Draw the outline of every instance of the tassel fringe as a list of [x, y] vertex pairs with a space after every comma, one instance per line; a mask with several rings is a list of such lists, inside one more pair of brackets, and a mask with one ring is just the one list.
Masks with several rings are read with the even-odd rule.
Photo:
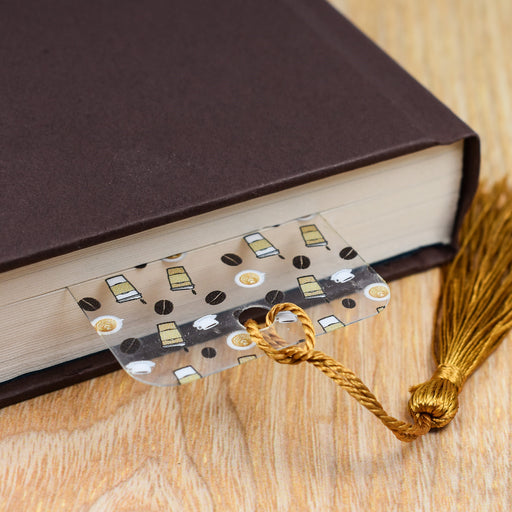
[[434, 355], [439, 368], [428, 382], [410, 388], [412, 395], [409, 404], [410, 413], [415, 420], [419, 415], [428, 414], [436, 427], [443, 427], [452, 420], [458, 410], [458, 396], [465, 381], [499, 345], [512, 326], [512, 189], [502, 180], [489, 190], [479, 192], [461, 230], [461, 247], [455, 259], [444, 271], [443, 286], [438, 306], [437, 319], [434, 341]]

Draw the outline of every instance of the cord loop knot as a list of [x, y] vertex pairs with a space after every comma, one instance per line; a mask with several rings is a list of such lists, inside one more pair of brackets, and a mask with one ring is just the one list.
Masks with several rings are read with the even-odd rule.
[[464, 372], [456, 366], [448, 364], [440, 364], [431, 378], [427, 382], [414, 386], [410, 390], [412, 394], [409, 403], [409, 409], [411, 414], [417, 422], [421, 416], [429, 416], [432, 423], [436, 428], [441, 428], [448, 424], [453, 419], [459, 408], [458, 397], [466, 378]]
[[307, 349], [306, 347], [294, 346], [290, 346], [274, 352], [276, 353], [270, 353], [266, 352], [272, 359], [279, 363], [284, 364], [297, 364], [311, 360], [314, 356], [316, 351], [312, 349]]
[[259, 348], [265, 352], [265, 354], [275, 361], [281, 364], [289, 364], [293, 365], [312, 360], [317, 352], [314, 348], [315, 346], [315, 333], [307, 315], [303, 310], [294, 304], [290, 303], [282, 303], [273, 307], [268, 313], [265, 321], [266, 327], [272, 325], [278, 313], [282, 311], [293, 311], [294, 313], [302, 323], [305, 335], [305, 341], [300, 345], [287, 346], [286, 342], [276, 334], [268, 333], [266, 336], [272, 340], [272, 344], [260, 334], [258, 324], [253, 320], [249, 320], [245, 325], [250, 335], [256, 342]]

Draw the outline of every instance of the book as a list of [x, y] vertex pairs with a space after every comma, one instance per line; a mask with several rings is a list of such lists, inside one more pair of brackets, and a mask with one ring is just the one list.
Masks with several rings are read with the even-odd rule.
[[95, 277], [121, 275], [123, 269], [255, 231], [262, 227], [321, 211], [349, 242], [389, 280], [447, 262], [456, 251], [456, 233], [478, 185], [479, 144], [477, 135], [324, 0], [236, 2], [153, 1], [125, 6], [122, 12], [110, 5], [72, 4], [35, 0], [0, 7], [5, 71], [0, 78], [2, 164], [8, 176], [2, 189], [2, 244], [0, 254], [0, 299], [2, 335], [0, 346], [0, 405], [5, 405], [119, 368], [65, 288]]

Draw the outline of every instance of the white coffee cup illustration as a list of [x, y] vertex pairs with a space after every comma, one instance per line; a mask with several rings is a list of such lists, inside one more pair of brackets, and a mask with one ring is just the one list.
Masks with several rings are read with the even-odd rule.
[[91, 321], [91, 323], [98, 333], [102, 335], [107, 335], [115, 333], [119, 331], [122, 327], [123, 323], [123, 319], [114, 316], [108, 315], [98, 317]]
[[206, 330], [214, 327], [218, 325], [219, 323], [216, 319], [217, 315], [213, 314], [209, 315], [206, 315], [196, 320], [193, 324], [194, 327], [199, 330]]
[[371, 300], [378, 301], [385, 301], [389, 299], [390, 295], [390, 290], [386, 283], [381, 282], [379, 283], [374, 283], [369, 285], [364, 288], [363, 292], [366, 297]]
[[238, 330], [229, 334], [226, 339], [227, 343], [229, 347], [235, 350], [246, 350], [255, 346], [255, 342], [251, 338], [250, 334], [245, 330]]
[[155, 365], [154, 361], [146, 360], [141, 360], [139, 361], [130, 362], [130, 363], [126, 365], [126, 370], [130, 373], [136, 375], [140, 375], [147, 374], [151, 373]]
[[344, 283], [349, 281], [356, 277], [355, 276], [352, 272], [352, 269], [341, 269], [335, 273], [331, 276], [331, 280], [337, 283]]
[[235, 283], [240, 286], [246, 288], [252, 288], [260, 285], [264, 282], [265, 278], [265, 273], [255, 270], [245, 270], [238, 273], [235, 277]]
[[183, 253], [179, 253], [172, 255], [168, 256], [161, 261], [171, 262], [174, 262], [179, 261], [183, 259], [186, 253], [184, 251]]

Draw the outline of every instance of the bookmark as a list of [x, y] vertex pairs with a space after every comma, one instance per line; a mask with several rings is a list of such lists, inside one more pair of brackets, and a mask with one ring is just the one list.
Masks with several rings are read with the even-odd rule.
[[451, 265], [446, 268], [435, 323], [436, 328], [434, 352], [438, 366], [430, 380], [411, 388], [409, 407], [413, 423], [404, 422], [389, 415], [369, 388], [350, 369], [314, 347], [317, 337], [378, 313], [388, 304], [390, 288], [331, 227], [320, 214], [264, 229], [206, 247], [202, 247], [71, 287], [69, 291], [126, 371], [142, 382], [164, 386], [186, 383], [255, 358], [262, 352], [281, 364], [310, 363], [330, 378], [372, 413], [401, 441], [410, 442], [436, 428], [444, 427], [453, 419], [458, 409], [458, 396], [466, 380], [500, 344], [512, 327], [512, 189], [503, 181], [479, 192], [461, 230], [461, 248]]
[[[365, 263], [355, 250], [319, 214], [267, 228], [208, 246], [195, 248], [180, 254], [172, 254], [172, 241], [169, 248], [170, 256], [107, 276], [69, 287], [70, 292], [97, 332], [103, 339], [124, 369], [133, 377], [148, 384], [167, 386], [182, 384], [252, 360], [263, 354], [243, 325], [250, 319], [263, 320], [270, 309], [278, 303], [291, 302], [307, 310], [313, 322], [317, 336], [342, 328], [352, 323], [379, 313], [387, 305], [390, 295], [389, 287], [375, 271]], [[287, 345], [294, 345], [304, 340], [301, 323], [292, 312], [284, 311], [277, 315], [274, 322], [261, 331], [270, 344], [277, 338], [287, 340]]]

